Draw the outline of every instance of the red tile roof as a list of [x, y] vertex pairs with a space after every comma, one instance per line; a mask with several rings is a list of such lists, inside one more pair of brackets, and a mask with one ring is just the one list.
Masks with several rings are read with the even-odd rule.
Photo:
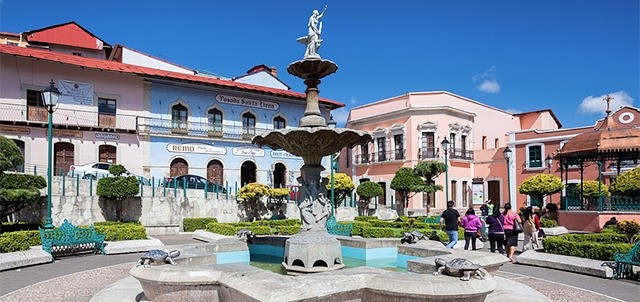
[[[285, 97], [302, 100], [306, 100], [306, 95], [302, 93], [267, 87], [236, 82], [232, 81], [200, 76], [167, 71], [117, 62], [54, 52], [47, 50], [21, 47], [8, 45], [0, 45], [0, 54], [3, 54], [49, 61], [105, 71], [110, 71], [135, 74], [140, 76], [181, 81], [214, 86], [231, 89], [236, 89], [282, 97]], [[340, 108], [345, 106], [345, 104], [324, 98], [320, 98], [320, 102], [332, 109]]]
[[40, 29], [30, 31], [25, 33], [27, 41], [31, 43], [36, 42], [38, 43], [53, 44], [98, 50], [101, 50], [105, 47], [110, 48], [110, 45], [76, 23], [72, 21], [71, 22], [55, 25]]

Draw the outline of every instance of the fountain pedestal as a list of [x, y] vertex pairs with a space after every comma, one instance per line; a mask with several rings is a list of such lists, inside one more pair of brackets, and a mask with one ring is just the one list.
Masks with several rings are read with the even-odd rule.
[[285, 244], [285, 256], [282, 264], [290, 275], [295, 275], [320, 272], [344, 268], [341, 252], [341, 244], [335, 237], [330, 235], [324, 230], [312, 230], [310, 231], [303, 231], [287, 240]]

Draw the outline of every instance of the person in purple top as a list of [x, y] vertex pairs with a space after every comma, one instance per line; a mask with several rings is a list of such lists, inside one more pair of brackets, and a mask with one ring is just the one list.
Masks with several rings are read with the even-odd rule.
[[504, 254], [504, 241], [505, 233], [503, 227], [504, 221], [504, 217], [497, 206], [493, 209], [493, 213], [486, 218], [486, 222], [488, 226], [488, 230], [490, 246], [490, 252], [495, 253], [496, 244], [497, 244], [499, 253]]
[[483, 223], [475, 214], [474, 208], [469, 208], [466, 212], [464, 217], [461, 221], [461, 226], [465, 229], [464, 233], [465, 239], [465, 244], [464, 249], [468, 251], [469, 245], [470, 240], [472, 245], [472, 250], [476, 250], [476, 240], [478, 237], [478, 232], [482, 227]]

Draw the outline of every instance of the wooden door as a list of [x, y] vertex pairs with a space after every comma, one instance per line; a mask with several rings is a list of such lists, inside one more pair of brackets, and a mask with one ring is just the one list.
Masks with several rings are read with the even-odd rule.
[[117, 163], [116, 150], [118, 149], [114, 146], [108, 145], [103, 145], [99, 146], [99, 162], [101, 162], [115, 164]]
[[251, 161], [245, 161], [241, 166], [241, 186], [243, 186], [250, 183], [256, 182], [256, 170], [257, 168], [255, 164]]
[[223, 164], [218, 160], [213, 160], [208, 163], [207, 168], [207, 178], [211, 183], [218, 184], [224, 186], [223, 181]]
[[171, 162], [170, 169], [170, 177], [174, 177], [186, 174], [188, 174], [188, 164], [185, 159], [180, 158], [176, 158]]
[[63, 142], [59, 142], [54, 144], [54, 157], [55, 155], [54, 164], [54, 175], [60, 175], [61, 168], [64, 176], [69, 170], [70, 166], [74, 164], [74, 145], [70, 143]]
[[276, 163], [274, 168], [273, 175], [274, 180], [273, 184], [275, 188], [284, 188], [286, 185], [286, 176], [285, 178], [286, 172], [286, 168], [284, 164], [280, 163]]
[[492, 180], [487, 182], [488, 186], [488, 199], [491, 199], [494, 205], [498, 205], [502, 206], [501, 200], [500, 181], [496, 180]]

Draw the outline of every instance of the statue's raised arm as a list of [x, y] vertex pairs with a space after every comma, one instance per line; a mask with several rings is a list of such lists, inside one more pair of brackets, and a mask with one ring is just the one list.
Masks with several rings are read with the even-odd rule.
[[327, 7], [326, 5], [321, 13], [319, 13], [318, 10], [313, 10], [311, 17], [309, 18], [308, 27], [308, 35], [303, 37], [298, 38], [297, 41], [307, 46], [305, 54], [303, 59], [319, 59], [320, 57], [317, 52], [323, 40], [320, 38], [322, 25], [319, 20], [323, 17], [326, 11]]

